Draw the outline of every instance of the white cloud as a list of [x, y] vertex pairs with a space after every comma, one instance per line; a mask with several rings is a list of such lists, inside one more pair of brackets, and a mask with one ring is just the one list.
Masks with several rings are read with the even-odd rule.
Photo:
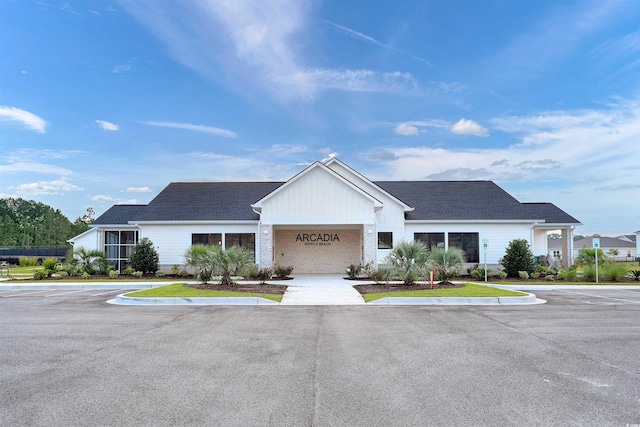
[[312, 83], [314, 88], [330, 89], [357, 92], [403, 93], [415, 92], [419, 91], [419, 86], [410, 73], [396, 72], [391, 72], [381, 73], [371, 70], [345, 70], [323, 69], [315, 69], [301, 72], [294, 80], [303, 80], [308, 83]]
[[145, 186], [143, 187], [128, 187], [124, 190], [122, 190], [123, 192], [134, 193], [146, 193], [154, 191], [149, 187]]
[[417, 127], [404, 123], [402, 123], [397, 125], [394, 129], [394, 133], [398, 135], [410, 136], [419, 134], [419, 131]]
[[118, 125], [107, 121], [99, 120], [95, 120], [95, 123], [102, 129], [108, 131], [117, 131], [120, 129]]
[[31, 196], [48, 195], [62, 195], [66, 192], [75, 191], [82, 191], [82, 188], [63, 179], [62, 180], [46, 181], [42, 181], [31, 183], [18, 185], [15, 188], [18, 193]]
[[488, 130], [475, 121], [462, 118], [451, 127], [451, 132], [456, 134], [463, 135], [470, 135], [482, 137], [490, 136]]
[[205, 133], [228, 138], [236, 138], [237, 134], [232, 131], [211, 126], [190, 124], [188, 123], [160, 122], [158, 121], [144, 121], [140, 123], [147, 125], [179, 129], [198, 132]]
[[68, 169], [52, 165], [44, 164], [36, 162], [13, 162], [4, 165], [0, 165], [0, 173], [28, 173], [51, 174], [66, 176], [72, 175], [72, 171]]
[[95, 201], [113, 201], [114, 199], [113, 197], [104, 195], [96, 195], [90, 197], [90, 200]]
[[5, 106], [0, 106], [0, 121], [16, 122], [29, 129], [41, 133], [45, 133], [47, 124], [42, 118], [32, 113], [15, 107]]

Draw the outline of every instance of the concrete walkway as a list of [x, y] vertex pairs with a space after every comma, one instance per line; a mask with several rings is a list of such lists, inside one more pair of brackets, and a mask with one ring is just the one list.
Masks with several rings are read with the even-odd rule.
[[364, 299], [353, 287], [354, 282], [344, 279], [344, 275], [332, 275], [328, 274], [314, 275], [295, 275], [293, 280], [278, 282], [280, 284], [285, 284], [288, 286], [280, 305], [365, 305]]

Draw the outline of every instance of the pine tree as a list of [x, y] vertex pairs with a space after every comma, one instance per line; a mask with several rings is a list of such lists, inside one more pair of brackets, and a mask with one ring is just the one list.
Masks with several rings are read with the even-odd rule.
[[510, 242], [506, 249], [506, 253], [500, 262], [508, 276], [513, 277], [518, 277], [520, 271], [526, 271], [530, 274], [536, 271], [537, 269], [535, 258], [529, 248], [528, 242], [524, 239], [515, 239]]
[[144, 274], [149, 273], [155, 273], [159, 268], [159, 256], [152, 243], [151, 240], [145, 237], [138, 242], [134, 247], [129, 260], [132, 267], [135, 271], [140, 271]]

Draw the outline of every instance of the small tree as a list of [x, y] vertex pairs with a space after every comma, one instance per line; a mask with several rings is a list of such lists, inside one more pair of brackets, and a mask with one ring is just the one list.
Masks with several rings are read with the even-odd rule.
[[513, 239], [506, 248], [506, 252], [500, 263], [509, 277], [519, 277], [519, 271], [525, 271], [530, 274], [535, 272], [537, 268], [535, 258], [529, 248], [528, 242], [524, 239]]
[[159, 268], [159, 255], [155, 249], [151, 240], [145, 237], [138, 242], [134, 247], [131, 255], [129, 259], [130, 264], [135, 271], [140, 271], [144, 274], [151, 273], [155, 273]]

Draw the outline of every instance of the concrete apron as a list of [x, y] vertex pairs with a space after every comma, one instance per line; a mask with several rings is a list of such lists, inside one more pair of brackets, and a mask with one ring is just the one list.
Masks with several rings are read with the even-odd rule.
[[288, 286], [287, 290], [282, 298], [281, 305], [364, 305], [366, 304], [359, 292], [355, 290], [352, 286], [355, 282], [344, 279], [344, 275], [330, 274], [310, 275], [299, 274], [294, 276], [294, 280], [277, 282]]

